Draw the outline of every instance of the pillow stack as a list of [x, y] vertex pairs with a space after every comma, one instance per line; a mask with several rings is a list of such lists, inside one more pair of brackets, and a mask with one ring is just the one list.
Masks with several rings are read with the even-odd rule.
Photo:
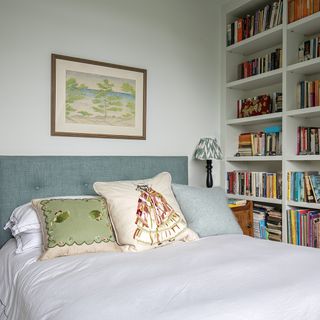
[[43, 251], [41, 260], [49, 259], [61, 256], [97, 252], [111, 252], [128, 251], [137, 252], [169, 244], [175, 241], [193, 241], [201, 237], [232, 233], [242, 233], [231, 211], [227, 208], [226, 198], [223, 190], [219, 188], [206, 189], [181, 185], [173, 185], [173, 192], [171, 185], [171, 174], [164, 172], [150, 179], [133, 181], [99, 182], [94, 183], [94, 189], [99, 196], [62, 197], [37, 199], [14, 210], [5, 228], [10, 228], [13, 236], [17, 239], [17, 254], [30, 249], [42, 247]]

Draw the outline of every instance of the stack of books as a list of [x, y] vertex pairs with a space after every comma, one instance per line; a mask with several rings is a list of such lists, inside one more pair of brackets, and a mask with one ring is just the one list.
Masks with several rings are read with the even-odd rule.
[[281, 242], [282, 240], [282, 213], [273, 208], [268, 212], [267, 219], [267, 224], [266, 222], [267, 227], [268, 239], [271, 240]]
[[282, 195], [282, 177], [281, 173], [256, 172], [242, 171], [234, 171], [230, 172], [227, 172], [227, 192], [230, 194], [242, 195], [246, 196], [263, 197], [268, 198], [281, 199]]
[[238, 153], [235, 155], [240, 156], [265, 156], [282, 155], [282, 126], [272, 126], [274, 127], [269, 127], [264, 130], [264, 132], [250, 133], [244, 133], [239, 135]]
[[268, 4], [263, 8], [261, 10], [257, 10], [254, 15], [249, 15], [249, 14], [244, 17], [236, 19], [234, 22], [227, 25], [227, 46], [229, 46], [236, 43], [253, 36], [259, 33], [272, 28], [282, 23], [283, 0], [279, 0], [272, 3], [272, 5]]
[[291, 23], [305, 17], [317, 12], [320, 10], [320, 0], [288, 0], [288, 23]]
[[320, 133], [320, 127], [298, 127], [297, 132], [297, 155], [319, 155], [320, 153], [319, 143]]
[[316, 80], [314, 81], [301, 81], [298, 83], [297, 90], [297, 103], [299, 108], [306, 108], [310, 107], [319, 106], [320, 104], [320, 80]]
[[270, 53], [262, 57], [258, 57], [254, 59], [240, 63], [238, 69], [239, 69], [238, 73], [239, 79], [241, 79], [245, 78], [264, 73], [270, 71], [275, 70], [282, 67], [282, 50], [283, 49], [279, 48], [275, 51]]
[[320, 38], [318, 35], [317, 37], [307, 40], [306, 40], [299, 46], [298, 53], [298, 61], [301, 62], [319, 57], [320, 57]]
[[316, 171], [313, 172], [288, 172], [287, 177], [288, 188], [287, 191], [288, 200], [292, 200], [297, 202], [301, 202], [320, 203], [320, 173]]
[[287, 237], [288, 243], [299, 245], [312, 247], [319, 248], [320, 246], [320, 224], [319, 226], [320, 218], [320, 210], [298, 209], [288, 209], [287, 212]]
[[281, 212], [276, 210], [275, 207], [268, 206], [263, 204], [254, 203], [253, 209], [254, 231], [254, 237], [276, 241], [281, 242], [282, 240], [282, 216]]
[[282, 112], [282, 92], [275, 92], [270, 95], [267, 94], [245, 99], [239, 99], [237, 102], [237, 117], [240, 118], [260, 115], [277, 112]]
[[254, 203], [253, 210], [253, 215], [254, 233], [254, 237], [256, 238], [267, 239], [266, 223], [266, 219], [267, 211], [268, 209], [263, 206], [257, 205], [259, 204]]

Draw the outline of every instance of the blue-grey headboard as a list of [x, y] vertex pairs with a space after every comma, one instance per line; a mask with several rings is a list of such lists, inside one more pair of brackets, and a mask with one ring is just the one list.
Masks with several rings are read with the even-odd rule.
[[175, 183], [188, 184], [188, 157], [182, 157], [118, 156], [0, 156], [0, 248], [10, 237], [10, 233], [3, 230], [3, 227], [8, 220], [13, 209], [18, 206], [29, 201], [34, 198], [71, 195], [90, 195], [94, 194], [92, 186], [94, 182], [99, 181], [142, 179], [151, 177], [163, 171], [170, 172]]

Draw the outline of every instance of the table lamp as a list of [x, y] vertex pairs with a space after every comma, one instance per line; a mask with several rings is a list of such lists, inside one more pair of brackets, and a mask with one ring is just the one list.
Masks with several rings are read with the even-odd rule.
[[213, 186], [212, 171], [212, 161], [213, 159], [217, 160], [221, 160], [222, 158], [222, 153], [220, 147], [217, 142], [216, 138], [201, 138], [197, 146], [194, 154], [194, 158], [200, 160], [206, 160], [207, 162], [207, 174], [206, 185], [209, 189]]

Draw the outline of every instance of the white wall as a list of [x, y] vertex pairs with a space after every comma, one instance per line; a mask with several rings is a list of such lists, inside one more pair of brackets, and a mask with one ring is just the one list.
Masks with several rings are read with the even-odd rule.
[[[191, 159], [193, 151], [200, 137], [207, 136], [219, 136], [220, 130], [219, 115], [220, 101], [220, 7], [209, 0], [17, 0], [0, 0], [0, 154], [5, 155], [188, 155], [190, 160], [190, 184], [203, 186], [205, 178], [205, 164]], [[143, 141], [58, 137], [50, 137], [50, 53], [55, 53], [148, 69], [147, 140]], [[219, 183], [219, 163], [215, 162], [213, 167], [217, 173], [215, 183]]]

